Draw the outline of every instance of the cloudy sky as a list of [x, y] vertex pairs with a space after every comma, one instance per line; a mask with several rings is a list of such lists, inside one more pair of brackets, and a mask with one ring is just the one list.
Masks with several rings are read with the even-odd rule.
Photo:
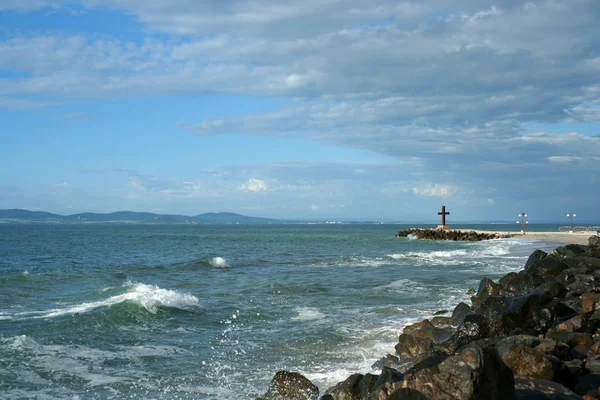
[[221, 211], [276, 218], [435, 221], [442, 203], [452, 212], [449, 221], [515, 220], [518, 213], [527, 212], [531, 221], [568, 222], [565, 214], [575, 212], [581, 222], [600, 222], [600, 4], [597, 0], [488, 1], [410, 0], [0, 0], [0, 209], [21, 208], [65, 214], [127, 210], [191, 215]]

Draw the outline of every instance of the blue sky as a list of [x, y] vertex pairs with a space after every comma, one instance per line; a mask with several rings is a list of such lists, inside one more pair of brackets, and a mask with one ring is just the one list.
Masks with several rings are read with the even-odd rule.
[[531, 223], [546, 221], [567, 222], [566, 213], [576, 213], [581, 222], [600, 222], [600, 25], [600, 3], [594, 0], [503, 1], [329, 0], [280, 1], [94, 0], [0, 0], [0, 209], [21, 208], [66, 214], [126, 210], [192, 215], [222, 211], [277, 218], [406, 221], [435, 221], [442, 203], [452, 212], [450, 221], [516, 220], [517, 213], [528, 212]]

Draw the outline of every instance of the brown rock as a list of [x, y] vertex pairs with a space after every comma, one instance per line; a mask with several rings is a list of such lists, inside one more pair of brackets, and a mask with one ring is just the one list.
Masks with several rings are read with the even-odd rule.
[[325, 396], [329, 395], [333, 400], [358, 400], [369, 399], [371, 391], [374, 387], [378, 377], [370, 374], [363, 375], [361, 374], [353, 374], [344, 381], [339, 383], [335, 386], [327, 390]]
[[402, 333], [399, 337], [399, 343], [395, 347], [396, 352], [398, 356], [402, 359], [406, 359], [418, 356], [426, 352], [432, 348], [433, 344], [433, 340], [426, 338], [413, 337], [412, 335]]
[[554, 378], [554, 369], [552, 363], [545, 358], [543, 354], [529, 347], [518, 345], [499, 346], [498, 351], [503, 362], [513, 370], [514, 374], [518, 376], [531, 377], [540, 379], [551, 380]]
[[451, 400], [474, 399], [503, 400], [515, 400], [513, 372], [500, 359], [495, 349], [487, 347], [480, 347], [476, 345], [469, 345], [456, 355], [447, 359], [435, 366], [423, 369], [412, 374], [405, 375], [402, 387], [406, 389], [413, 389], [421, 393], [431, 400]]
[[594, 294], [592, 293], [586, 293], [581, 296], [582, 302], [582, 312], [587, 314], [595, 311], [595, 304], [596, 300]]
[[317, 400], [319, 396], [319, 390], [312, 382], [302, 375], [296, 372], [280, 371], [275, 374], [275, 375], [271, 382], [267, 392], [263, 397], [266, 400]]

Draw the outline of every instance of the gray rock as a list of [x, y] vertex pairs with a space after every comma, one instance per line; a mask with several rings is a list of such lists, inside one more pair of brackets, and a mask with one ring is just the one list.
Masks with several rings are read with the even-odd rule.
[[404, 379], [403, 388], [413, 389], [420, 392], [430, 400], [458, 400], [468, 399], [511, 400], [515, 397], [513, 372], [501, 360], [496, 350], [492, 347], [482, 347], [475, 345], [469, 345], [461, 350], [458, 354], [447, 359], [435, 366], [423, 369], [413, 374], [407, 374]]
[[454, 308], [451, 319], [451, 324], [452, 326], [456, 326], [460, 325], [463, 321], [466, 315], [472, 314], [473, 313], [470, 306], [463, 302], [461, 302]]
[[527, 346], [506, 343], [497, 348], [499, 354], [503, 362], [512, 369], [513, 373], [517, 376], [521, 376], [530, 377], [547, 380], [553, 380], [554, 376], [554, 366], [549, 360], [545, 358], [543, 354]]
[[527, 377], [515, 377], [515, 394], [517, 400], [581, 400], [581, 397], [564, 386], [559, 383], [550, 381]]
[[378, 379], [378, 376], [368, 374], [364, 375], [360, 374], [353, 374], [344, 381], [339, 383], [326, 391], [325, 395], [329, 395], [334, 400], [369, 400], [371, 391], [373, 390]]
[[319, 390], [312, 382], [302, 375], [296, 372], [280, 371], [275, 374], [265, 395], [263, 396], [264, 400], [317, 400], [319, 397]]

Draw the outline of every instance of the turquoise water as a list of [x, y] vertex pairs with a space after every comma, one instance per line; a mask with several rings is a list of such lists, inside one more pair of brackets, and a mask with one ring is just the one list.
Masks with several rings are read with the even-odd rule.
[[[230, 225], [217, 226], [67, 225], [0, 225], [0, 399], [251, 399], [263, 393], [275, 372], [284, 369], [302, 372], [323, 390], [355, 372], [372, 372], [370, 364], [391, 351], [403, 326], [440, 310], [451, 310], [459, 301], [469, 301], [466, 292], [484, 276], [495, 278], [522, 268], [528, 255], [537, 248], [551, 250], [557, 245], [531, 240], [504, 239], [477, 243], [420, 241], [393, 237], [404, 225], [302, 225], [262, 226]], [[499, 230], [498, 225], [472, 227]]]

